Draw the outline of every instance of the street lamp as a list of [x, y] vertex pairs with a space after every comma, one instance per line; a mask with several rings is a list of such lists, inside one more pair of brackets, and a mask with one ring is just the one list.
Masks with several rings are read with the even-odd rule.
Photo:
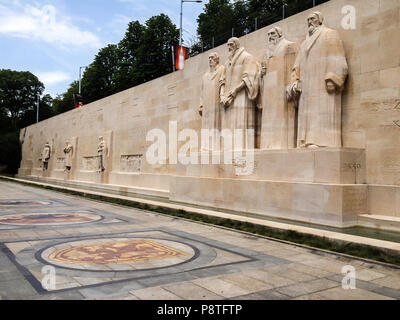
[[180, 34], [179, 45], [182, 46], [182, 33], [183, 17], [183, 3], [186, 2], [191, 2], [202, 3], [202, 0], [181, 0], [181, 4], [180, 19]]
[[283, 21], [285, 18], [285, 7], [289, 5], [284, 1], [283, 0], [282, 12], [283, 11], [282, 15], [283, 17]]
[[85, 66], [83, 66], [79, 68], [79, 95], [81, 95], [81, 81], [82, 75], [81, 70], [87, 67]]
[[40, 93], [38, 93], [37, 96], [37, 108], [36, 119], [36, 123], [40, 122], [39, 121], [39, 113], [40, 97]]

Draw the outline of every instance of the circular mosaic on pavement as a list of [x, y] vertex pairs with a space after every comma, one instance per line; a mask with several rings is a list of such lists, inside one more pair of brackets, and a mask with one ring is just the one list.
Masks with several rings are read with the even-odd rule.
[[11, 200], [3, 201], [5, 200], [0, 200], [0, 206], [40, 206], [49, 205], [52, 203], [48, 201], [34, 201], [16, 200]]
[[67, 268], [103, 271], [112, 271], [110, 270], [125, 271], [139, 270], [168, 267], [179, 264], [189, 260], [195, 255], [195, 250], [189, 245], [179, 242], [169, 240], [128, 238], [109, 238], [105, 239], [96, 239], [64, 243], [47, 249], [42, 252], [41, 258], [51, 264]]
[[57, 225], [78, 224], [87, 223], [101, 220], [102, 216], [96, 214], [84, 213], [39, 213], [35, 214], [23, 214], [0, 216], [0, 224], [13, 225]]

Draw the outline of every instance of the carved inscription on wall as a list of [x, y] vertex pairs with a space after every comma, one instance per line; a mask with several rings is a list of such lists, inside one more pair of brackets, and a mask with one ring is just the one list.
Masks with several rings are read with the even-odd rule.
[[367, 194], [365, 189], [363, 188], [355, 188], [347, 187], [349, 188], [344, 188], [343, 193], [343, 209], [345, 213], [360, 214], [362, 214], [366, 212], [367, 199]]
[[143, 155], [139, 154], [141, 155], [122, 155], [120, 160], [120, 164], [121, 172], [139, 173], [141, 170], [141, 166]]
[[90, 157], [83, 157], [82, 168], [86, 171], [97, 171], [99, 166], [99, 156], [92, 156]]
[[59, 157], [61, 158], [57, 158], [56, 161], [56, 170], [64, 170], [65, 168], [65, 158], [63, 157]]

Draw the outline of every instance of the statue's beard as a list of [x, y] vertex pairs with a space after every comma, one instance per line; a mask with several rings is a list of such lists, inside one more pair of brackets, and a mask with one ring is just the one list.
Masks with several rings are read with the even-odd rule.
[[309, 30], [309, 35], [312, 35], [315, 31], [317, 29], [318, 25], [316, 25], [310, 24], [309, 27], [308, 32]]
[[269, 55], [272, 57], [274, 54], [275, 50], [282, 39], [283, 38], [275, 38], [274, 40], [272, 37], [269, 41], [269, 45], [268, 47], [269, 51]]
[[237, 50], [231, 49], [233, 50], [229, 51], [229, 59], [232, 59], [235, 54]]
[[280, 41], [282, 39], [278, 38], [270, 38], [269, 41], [270, 48], [272, 46], [276, 46]]

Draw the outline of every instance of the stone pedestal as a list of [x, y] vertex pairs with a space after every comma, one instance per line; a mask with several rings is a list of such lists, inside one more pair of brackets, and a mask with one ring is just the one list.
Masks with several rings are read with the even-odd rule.
[[[250, 171], [251, 175], [238, 175], [236, 170], [238, 163], [234, 161], [231, 165], [223, 164], [224, 160], [222, 153], [215, 153], [220, 156], [221, 164], [211, 164], [207, 165], [203, 164], [177, 165], [177, 175], [182, 176], [188, 176], [218, 178], [230, 178], [250, 180], [264, 180], [298, 182], [321, 183], [350, 184], [365, 184], [365, 151], [362, 149], [342, 149], [322, 148], [320, 149], [301, 149], [279, 150], [255, 150], [254, 155], [254, 169]], [[198, 154], [199, 163], [201, 163], [201, 158], [206, 153], [202, 152]]]
[[177, 165], [177, 175], [171, 178], [170, 191], [170, 200], [218, 208], [226, 209], [318, 224], [344, 227], [356, 225], [358, 215], [367, 213], [367, 186], [362, 184], [365, 180], [365, 155], [362, 149], [300, 149], [275, 151], [263, 150], [255, 152], [254, 170], [251, 175], [243, 176], [235, 176], [235, 165]]

